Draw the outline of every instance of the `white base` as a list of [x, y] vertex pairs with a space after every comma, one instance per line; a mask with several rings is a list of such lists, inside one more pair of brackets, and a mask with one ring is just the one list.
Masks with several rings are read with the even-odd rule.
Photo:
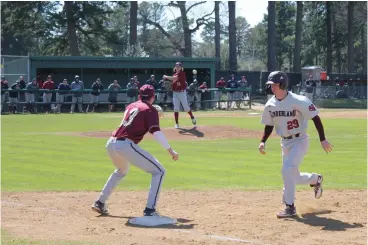
[[154, 226], [167, 225], [177, 224], [177, 220], [176, 219], [164, 216], [144, 216], [142, 217], [130, 218], [128, 222], [133, 225], [146, 226], [150, 227]]

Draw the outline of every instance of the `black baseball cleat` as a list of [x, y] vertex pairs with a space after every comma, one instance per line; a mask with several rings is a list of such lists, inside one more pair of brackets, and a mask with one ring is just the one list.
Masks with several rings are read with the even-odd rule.
[[152, 209], [146, 208], [143, 213], [145, 217], [146, 216], [160, 216], [160, 214], [154, 209]]
[[109, 213], [107, 208], [107, 204], [105, 204], [101, 202], [98, 200], [96, 201], [95, 201], [92, 207], [92, 210], [96, 211], [96, 212], [101, 214], [103, 215], [107, 215]]
[[322, 175], [319, 175], [317, 181], [317, 183], [313, 185], [310, 185], [310, 187], [314, 187], [314, 190], [315, 198], [318, 199], [322, 196], [323, 191], [322, 187], [323, 177]]
[[277, 218], [291, 218], [296, 216], [296, 209], [294, 205], [294, 204], [292, 205], [286, 205], [286, 208], [278, 213], [277, 216]]

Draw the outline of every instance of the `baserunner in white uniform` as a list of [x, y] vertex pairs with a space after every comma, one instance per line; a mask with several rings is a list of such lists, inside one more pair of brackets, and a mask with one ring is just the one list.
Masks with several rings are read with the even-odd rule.
[[259, 150], [261, 154], [265, 154], [265, 145], [266, 141], [272, 132], [275, 126], [276, 132], [281, 137], [282, 157], [283, 162], [282, 173], [284, 185], [283, 194], [283, 202], [287, 207], [276, 215], [279, 218], [292, 217], [296, 215], [296, 209], [294, 204], [296, 188], [296, 184], [308, 184], [314, 188], [314, 194], [317, 199], [322, 196], [322, 184], [323, 178], [321, 174], [313, 173], [299, 172], [299, 167], [308, 150], [309, 144], [309, 139], [306, 133], [308, 124], [308, 120], [312, 119], [318, 132], [322, 148], [328, 153], [332, 151], [332, 145], [326, 140], [323, 125], [318, 114], [319, 112], [311, 101], [306, 96], [297, 95], [287, 91], [288, 81], [288, 77], [284, 72], [278, 71], [273, 71], [269, 76], [266, 84], [270, 84], [274, 96], [268, 100], [263, 111], [261, 123], [265, 125], [264, 134], [259, 145]]

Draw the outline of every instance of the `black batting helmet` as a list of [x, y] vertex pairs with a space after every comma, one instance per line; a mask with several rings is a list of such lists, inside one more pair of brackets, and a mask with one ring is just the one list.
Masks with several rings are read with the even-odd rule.
[[274, 71], [270, 73], [268, 77], [268, 82], [267, 80], [266, 84], [272, 84], [279, 83], [281, 89], [286, 90], [288, 87], [288, 79], [287, 74], [281, 71]]

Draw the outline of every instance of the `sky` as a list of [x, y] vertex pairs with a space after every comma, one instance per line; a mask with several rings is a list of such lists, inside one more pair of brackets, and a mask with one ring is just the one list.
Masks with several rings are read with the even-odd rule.
[[[263, 20], [264, 15], [267, 11], [268, 1], [264, 0], [258, 0], [252, 1], [246, 0], [238, 1], [236, 3], [236, 17], [241, 16], [246, 18], [251, 27], [256, 25]], [[211, 12], [214, 7], [214, 1], [207, 1], [206, 3], [197, 6], [192, 9], [189, 14], [189, 17], [197, 18]], [[180, 16], [180, 11], [176, 8], [171, 7], [166, 10], [166, 16], [168, 20], [170, 20]], [[196, 32], [196, 36], [194, 37], [197, 41], [201, 41], [200, 35], [202, 28]], [[189, 6], [198, 1], [187, 1], [186, 5]], [[220, 16], [222, 11], [224, 10], [221, 4], [220, 7]], [[227, 6], [227, 1], [221, 2]], [[163, 2], [167, 4], [167, 1]]]

